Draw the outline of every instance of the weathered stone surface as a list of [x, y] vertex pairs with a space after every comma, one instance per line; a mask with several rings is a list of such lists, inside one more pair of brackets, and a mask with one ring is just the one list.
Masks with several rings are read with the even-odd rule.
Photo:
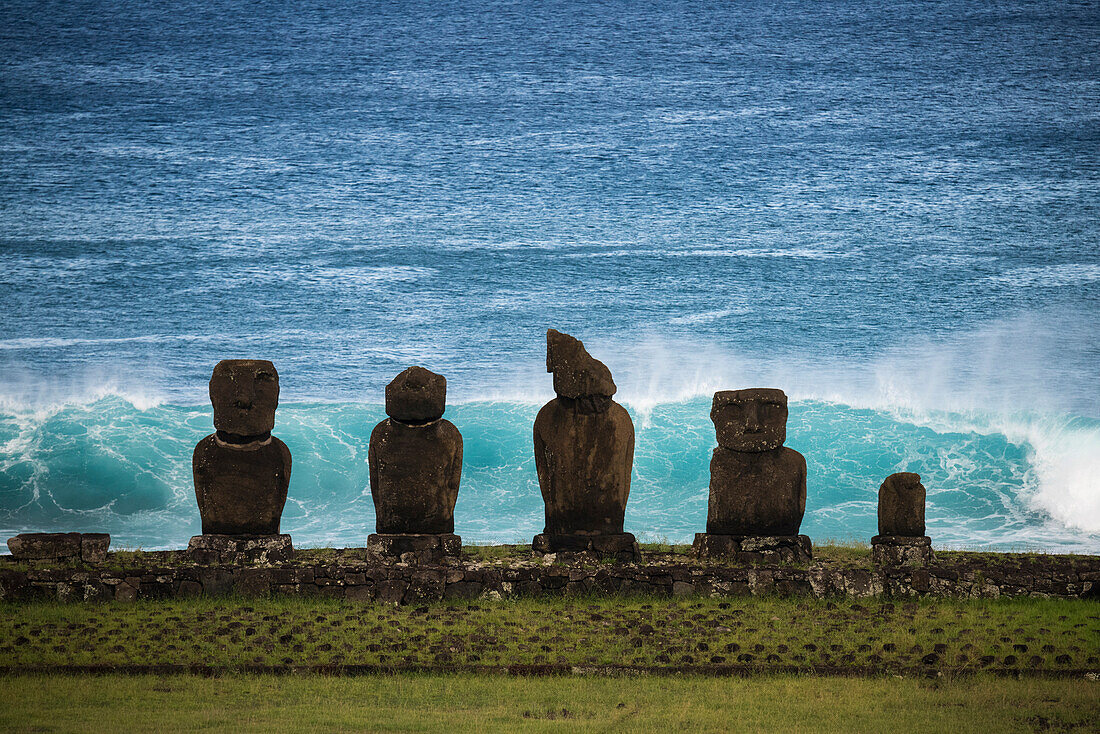
[[878, 566], [909, 566], [926, 567], [934, 561], [934, 555], [930, 538], [926, 536], [897, 536], [879, 535], [872, 538], [872, 562]]
[[786, 397], [779, 389], [757, 389], [716, 392], [711, 413], [719, 445], [712, 453], [707, 534], [741, 536], [797, 536], [805, 510], [806, 494], [806, 463], [801, 454], [783, 445], [787, 415]]
[[921, 482], [920, 474], [903, 472], [893, 474], [886, 478], [879, 490], [878, 517], [878, 531], [880, 536], [897, 536], [920, 537], [925, 535], [925, 515], [926, 491]]
[[536, 469], [545, 506], [545, 533], [552, 535], [622, 535], [634, 450], [634, 427], [627, 411], [610, 399], [616, 388], [605, 366], [589, 356], [579, 341], [551, 329], [548, 333], [548, 370], [554, 371], [557, 396], [541, 409], [534, 424], [534, 445]]
[[697, 533], [694, 542], [694, 552], [701, 558], [723, 558], [751, 564], [774, 563], [809, 563], [812, 559], [812, 544], [809, 537], [804, 535], [772, 536], [744, 536], [702, 533]]
[[405, 423], [417, 423], [438, 420], [445, 412], [446, 384], [445, 377], [418, 366], [412, 366], [398, 375], [387, 386], [385, 392], [385, 407], [387, 415], [396, 420]]
[[550, 329], [547, 333], [547, 351], [546, 364], [548, 373], [553, 373], [553, 384], [555, 393], [559, 396], [574, 399], [596, 396], [609, 398], [614, 395], [617, 389], [609, 369], [603, 363], [589, 355], [582, 342], [569, 335]]
[[[598, 564], [586, 554], [559, 553], [552, 563], [520, 553], [508, 559], [491, 560], [447, 556], [444, 564], [406, 564], [378, 558], [359, 549], [342, 549], [309, 566], [307, 553], [299, 553], [293, 561], [262, 567], [245, 562], [216, 565], [189, 564], [188, 551], [142, 553], [142, 566], [119, 569], [117, 563], [94, 568], [64, 564], [48, 569], [6, 555], [0, 557], [0, 600], [66, 599], [77, 601], [252, 593], [328, 596], [359, 599], [378, 598], [407, 604], [458, 596], [501, 597], [617, 593], [732, 595], [805, 594], [820, 598], [838, 595], [901, 597], [932, 596], [957, 598], [1015, 596], [1092, 599], [1100, 597], [1100, 556], [1023, 554], [938, 553], [929, 566], [885, 565], [850, 566], [830, 562], [800, 566], [776, 558], [735, 565], [688, 560], [676, 554], [646, 552], [640, 564]], [[768, 539], [752, 539], [748, 553], [758, 553]], [[913, 544], [915, 539], [901, 538], [899, 542]]]
[[87, 563], [100, 563], [105, 559], [110, 543], [110, 535], [103, 533], [35, 533], [21, 534], [8, 539], [7, 544], [9, 549], [14, 557], [23, 560], [80, 560]]
[[287, 560], [293, 556], [293, 548], [291, 536], [286, 534], [248, 535], [203, 534], [190, 539], [187, 551], [193, 562], [201, 564], [269, 564]]
[[273, 431], [279, 394], [279, 380], [277, 371], [269, 360], [222, 360], [215, 367], [209, 385], [209, 394], [214, 410], [214, 426], [219, 431], [238, 436], [253, 437]]
[[196, 495], [204, 534], [243, 535], [273, 535], [279, 533], [281, 516], [287, 496], [291, 472], [291, 455], [285, 444], [277, 438], [269, 435], [263, 440], [240, 445], [224, 442], [218, 434], [213, 434], [198, 442], [193, 455], [193, 472]]
[[714, 393], [711, 412], [711, 419], [715, 426], [718, 445], [735, 452], [757, 452], [772, 451], [784, 445], [788, 412], [786, 395], [782, 390], [770, 388], [750, 388], [741, 390], [721, 391]]
[[447, 558], [455, 558], [461, 555], [461, 537], [452, 533], [433, 533], [425, 534], [403, 533], [398, 534], [377, 533], [368, 535], [367, 546], [368, 555], [383, 562], [398, 562], [421, 565], [442, 562]]
[[371, 492], [376, 512], [376, 530], [380, 533], [454, 533], [454, 509], [458, 498], [463, 458], [463, 441], [458, 429], [446, 419], [439, 419], [423, 425], [407, 425], [391, 418], [379, 423], [371, 433], [368, 456]]
[[282, 510], [286, 500], [291, 471], [291, 455], [286, 445], [270, 434], [274, 424], [279, 392], [278, 375], [272, 363], [264, 360], [222, 360], [214, 369], [208, 390], [214, 410], [215, 433], [199, 442], [193, 454], [193, 472], [196, 495], [204, 534], [269, 535], [278, 534]]
[[560, 534], [542, 533], [533, 538], [532, 549], [535, 553], [550, 554], [563, 554], [563, 558], [568, 558], [570, 554], [589, 554], [602, 558], [611, 558], [624, 562], [633, 562], [641, 559], [640, 549], [634, 535], [629, 533], [605, 534]]
[[81, 533], [81, 552], [82, 560], [87, 563], [102, 563], [106, 558], [110, 543], [110, 535], [105, 533]]

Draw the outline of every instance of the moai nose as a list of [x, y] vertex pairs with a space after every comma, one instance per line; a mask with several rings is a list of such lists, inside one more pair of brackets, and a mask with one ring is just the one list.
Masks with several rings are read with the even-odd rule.
[[750, 404], [748, 407], [746, 419], [746, 430], [750, 433], [758, 433], [764, 429], [759, 417], [759, 408], [754, 404]]

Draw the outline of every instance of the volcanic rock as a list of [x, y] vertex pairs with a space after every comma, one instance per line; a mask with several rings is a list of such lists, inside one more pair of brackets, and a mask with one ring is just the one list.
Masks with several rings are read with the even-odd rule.
[[282, 511], [287, 497], [291, 471], [291, 455], [286, 445], [270, 433], [274, 425], [279, 393], [278, 373], [271, 362], [263, 360], [224, 360], [215, 367], [209, 386], [216, 432], [199, 442], [193, 454], [193, 472], [196, 495], [204, 534], [239, 535], [278, 535]]
[[796, 536], [806, 508], [806, 460], [797, 451], [784, 447], [787, 414], [786, 395], [779, 389], [749, 389], [715, 393], [711, 415], [719, 445], [712, 453], [707, 533], [738, 536]]
[[222, 360], [215, 366], [209, 385], [209, 394], [214, 410], [214, 426], [218, 431], [239, 436], [256, 436], [273, 431], [279, 394], [279, 381], [278, 374], [272, 362], [264, 360]]
[[583, 535], [621, 535], [629, 491], [634, 448], [634, 427], [627, 411], [611, 399], [616, 387], [606, 366], [589, 355], [579, 340], [551, 329], [547, 333], [547, 369], [554, 374], [554, 387], [557, 397], [541, 408], [534, 425], [534, 445], [536, 468], [545, 507], [545, 534], [552, 536]]
[[445, 377], [418, 366], [412, 366], [401, 373], [387, 385], [385, 392], [385, 404], [387, 416], [404, 423], [418, 423], [439, 420], [445, 412], [446, 384]]
[[377, 424], [371, 433], [368, 456], [371, 492], [376, 511], [376, 532], [380, 534], [451, 534], [454, 530], [454, 511], [459, 491], [463, 454], [463, 443], [460, 431], [443, 417], [446, 382], [444, 377], [418, 367], [412, 367], [399, 375], [386, 389], [387, 412], [391, 417]]
[[879, 490], [878, 517], [878, 534], [884, 536], [897, 536], [920, 537], [925, 535], [925, 507], [926, 493], [919, 474], [907, 472], [893, 474], [886, 478]]

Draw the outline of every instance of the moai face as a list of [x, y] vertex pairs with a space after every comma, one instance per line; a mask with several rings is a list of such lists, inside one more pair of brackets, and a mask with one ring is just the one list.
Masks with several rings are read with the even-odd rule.
[[785, 440], [788, 411], [786, 395], [780, 389], [755, 388], [731, 391], [723, 391], [715, 393], [710, 417], [715, 425], [718, 444], [723, 448], [740, 452], [762, 452], [780, 448]]
[[274, 427], [276, 409], [278, 405], [279, 389], [278, 374], [272, 362], [264, 360], [223, 360], [215, 366], [209, 385], [209, 394], [214, 410], [214, 426], [219, 431], [236, 435], [251, 436], [269, 433]]
[[590, 356], [581, 341], [550, 328], [547, 333], [547, 372], [553, 373], [554, 392], [559, 396], [571, 399], [593, 396], [610, 398], [617, 390], [609, 369], [603, 363]]
[[395, 420], [405, 423], [424, 423], [441, 419], [445, 410], [446, 388], [446, 377], [417, 366], [413, 366], [399, 374], [385, 389], [386, 414]]

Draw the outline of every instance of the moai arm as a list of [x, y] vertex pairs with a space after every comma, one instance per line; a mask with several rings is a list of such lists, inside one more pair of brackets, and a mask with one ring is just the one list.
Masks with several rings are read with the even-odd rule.
[[539, 421], [536, 419], [534, 430], [534, 452], [537, 475], [540, 487], [544, 500], [547, 500], [547, 488], [545, 485], [548, 481], [543, 479], [549, 477], [549, 467], [546, 456], [546, 444], [540, 433], [540, 428]]
[[798, 452], [799, 466], [799, 480], [800, 484], [799, 491], [799, 516], [804, 516], [806, 506], [807, 490], [807, 476], [808, 472], [805, 458]]
[[449, 477], [449, 486], [455, 490], [457, 497], [457, 491], [460, 485], [463, 457], [463, 441], [460, 433], [455, 428], [456, 442], [456, 449], [451, 461]]
[[378, 479], [378, 458], [376, 452], [374, 437], [374, 433], [377, 433], [382, 422], [372, 432], [372, 440], [369, 441], [368, 452], [369, 483], [372, 495], [377, 503]]

